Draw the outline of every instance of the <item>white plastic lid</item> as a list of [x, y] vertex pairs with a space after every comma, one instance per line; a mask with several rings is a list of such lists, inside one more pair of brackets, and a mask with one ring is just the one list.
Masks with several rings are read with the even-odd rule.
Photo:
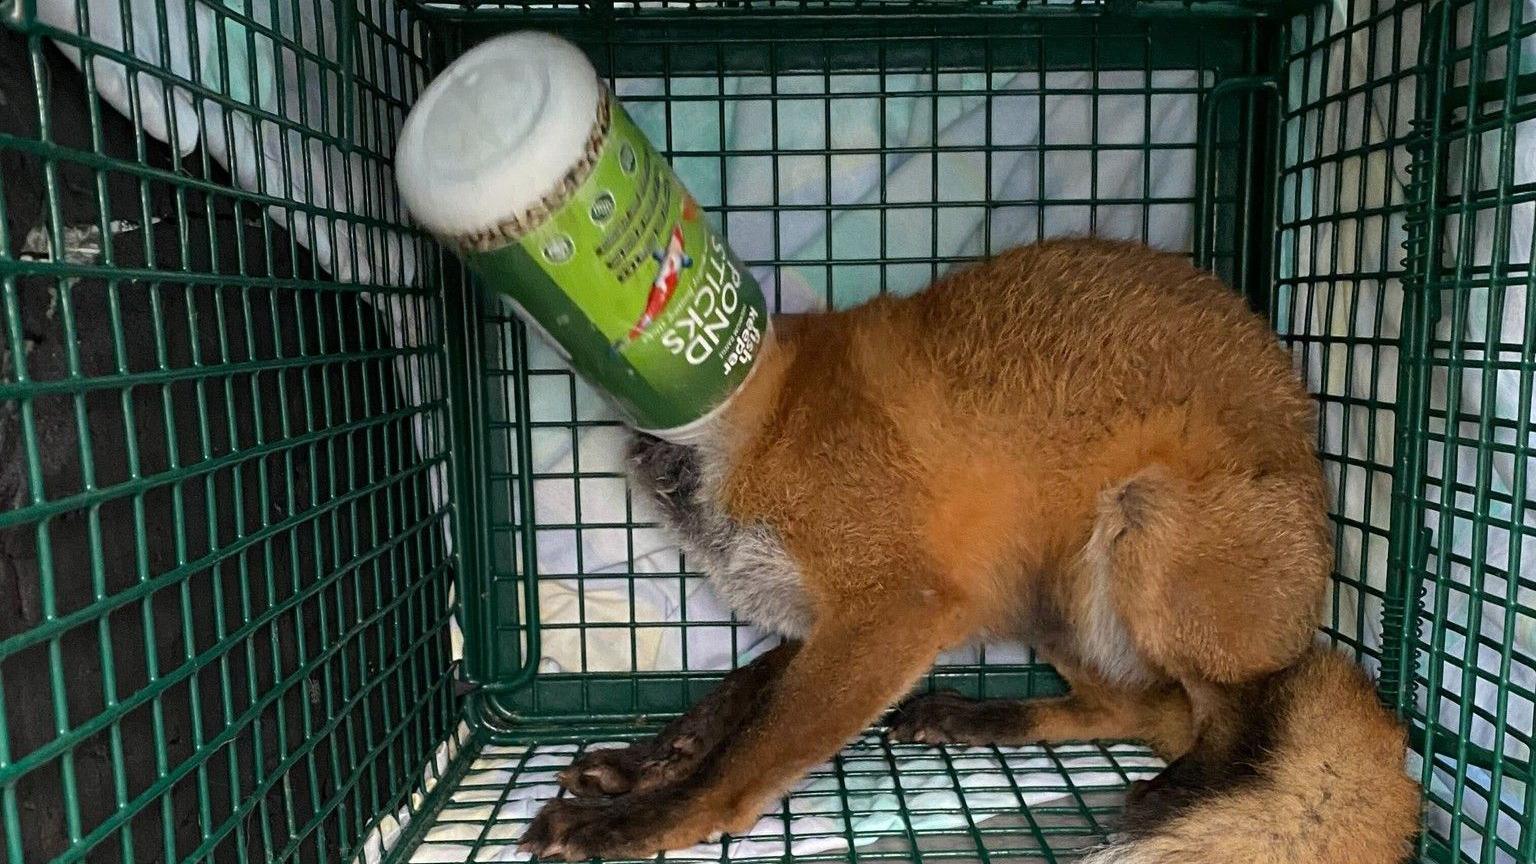
[[395, 172], [403, 201], [418, 223], [438, 236], [454, 237], [488, 229], [517, 216], [551, 192], [582, 155], [596, 119], [601, 89], [593, 67], [576, 46], [549, 34], [528, 31], [505, 35], [480, 44], [453, 62], [429, 85], [408, 115], [397, 146]]

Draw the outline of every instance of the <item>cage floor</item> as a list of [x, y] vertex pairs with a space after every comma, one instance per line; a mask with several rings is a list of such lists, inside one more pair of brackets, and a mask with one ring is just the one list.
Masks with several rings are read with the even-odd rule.
[[[939, 748], [892, 744], [870, 732], [814, 772], [747, 834], [663, 856], [671, 861], [912, 861], [981, 862], [1009, 860], [1067, 861], [1100, 841], [1111, 828], [1130, 781], [1154, 775], [1162, 764], [1144, 748], [1130, 744], [1090, 743], [1024, 748]], [[529, 861], [516, 847], [518, 839], [543, 801], [562, 793], [554, 782], [557, 772], [586, 747], [619, 746], [621, 741], [586, 741], [573, 743], [483, 746], [416, 848], [402, 857], [411, 862]]]

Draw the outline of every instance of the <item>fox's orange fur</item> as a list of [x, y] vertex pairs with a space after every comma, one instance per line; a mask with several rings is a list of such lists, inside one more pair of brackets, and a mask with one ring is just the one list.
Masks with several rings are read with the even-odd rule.
[[[1413, 789], [1402, 773], [1403, 737], [1348, 665], [1310, 652], [1331, 557], [1313, 408], [1271, 331], [1222, 283], [1175, 256], [1108, 241], [1056, 241], [1010, 252], [952, 275], [910, 299], [882, 298], [848, 311], [780, 321], [754, 375], [693, 450], [640, 449], [642, 475], [684, 534], [717, 562], [724, 594], [791, 639], [765, 663], [736, 672], [710, 704], [684, 718], [655, 743], [578, 762], [563, 779], [577, 797], [551, 803], [525, 836], [525, 847], [552, 857], [652, 853], [751, 825], [776, 796], [905, 696], [943, 649], [984, 636], [1017, 635], [1053, 662], [1071, 684], [1071, 695], [1046, 701], [978, 703], [943, 693], [909, 702], [892, 720], [892, 735], [921, 742], [1020, 743], [1093, 737], [1142, 738], [1173, 762], [1158, 780], [1139, 790], [1130, 815], [1145, 843], [1185, 850], [1176, 857], [1104, 857], [1103, 861], [1300, 861], [1243, 841], [1235, 824], [1262, 809], [1269, 825], [1309, 819], [1299, 808], [1319, 797], [1368, 809], [1344, 819], [1334, 805], [1307, 831], [1352, 834], [1313, 846], [1321, 864], [1386, 864], [1400, 858], [1414, 826]], [[1152, 847], [1132, 844], [1098, 854], [1141, 854]]]

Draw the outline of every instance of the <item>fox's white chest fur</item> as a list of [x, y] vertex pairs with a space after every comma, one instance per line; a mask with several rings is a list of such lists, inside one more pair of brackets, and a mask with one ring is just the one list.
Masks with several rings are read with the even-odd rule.
[[775, 529], [765, 524], [740, 524], [719, 507], [717, 491], [722, 480], [718, 461], [709, 457], [707, 447], [678, 444], [637, 434], [630, 446], [630, 475], [635, 486], [651, 496], [692, 563], [707, 575], [717, 595], [740, 619], [788, 638], [805, 639], [814, 619], [799, 569]]

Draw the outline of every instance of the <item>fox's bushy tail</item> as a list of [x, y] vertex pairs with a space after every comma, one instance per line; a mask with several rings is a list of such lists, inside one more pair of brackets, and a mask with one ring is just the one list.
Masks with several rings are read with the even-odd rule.
[[1404, 773], [1406, 734], [1379, 702], [1363, 672], [1337, 653], [1315, 647], [1295, 665], [1271, 678], [1271, 687], [1254, 710], [1267, 712], [1267, 745], [1248, 773], [1203, 796], [1193, 797], [1155, 825], [1131, 827], [1126, 834], [1086, 857], [1082, 864], [1400, 864], [1409, 858], [1419, 822], [1419, 789]]

